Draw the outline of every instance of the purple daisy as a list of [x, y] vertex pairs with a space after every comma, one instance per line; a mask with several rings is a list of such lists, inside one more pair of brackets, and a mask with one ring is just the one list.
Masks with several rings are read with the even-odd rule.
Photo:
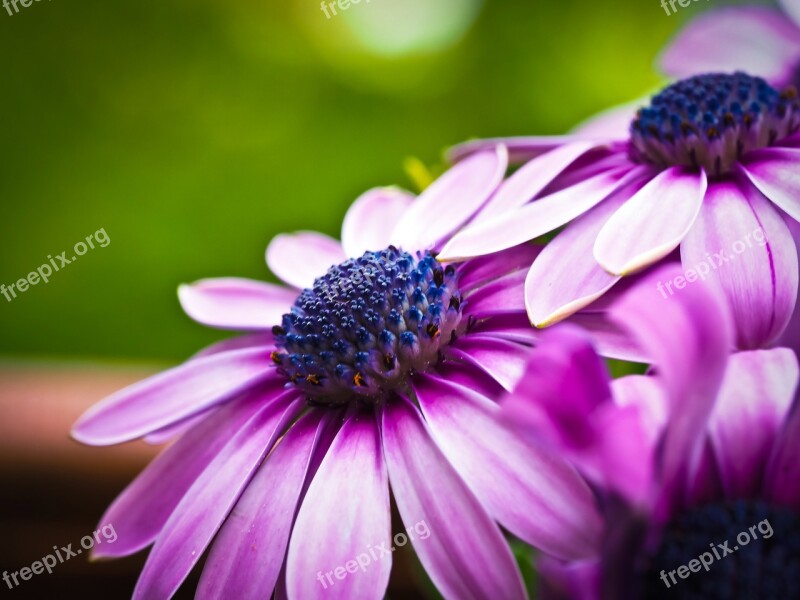
[[[695, 286], [674, 300], [664, 300], [656, 290], [657, 282], [678, 272], [668, 267], [650, 276], [618, 303], [615, 314], [654, 356], [655, 372], [610, 381], [604, 366], [583, 333], [569, 326], [556, 326], [531, 354], [531, 362], [519, 387], [504, 402], [506, 418], [553, 452], [570, 458], [593, 483], [599, 501], [587, 518], [592, 524], [600, 513], [605, 524], [599, 552], [592, 558], [568, 561], [545, 555], [539, 563], [546, 598], [575, 600], [626, 599], [800, 599], [800, 403], [792, 406], [799, 375], [796, 354], [785, 348], [728, 353], [734, 332], [725, 300], [713, 286]], [[550, 377], [547, 387], [526, 384], [544, 372]]]
[[[767, 346], [779, 337], [790, 317], [796, 301], [798, 284], [797, 251], [783, 216], [800, 221], [800, 105], [795, 88], [778, 91], [762, 79], [740, 73], [697, 75], [668, 86], [635, 115], [626, 140], [604, 133], [616, 127], [592, 127], [567, 136], [474, 141], [455, 148], [451, 156], [456, 160], [501, 143], [507, 146], [513, 161], [525, 163], [500, 186], [475, 223], [455, 235], [444, 247], [439, 260], [458, 260], [499, 251], [569, 224], [533, 262], [526, 284], [527, 310], [532, 323], [540, 328], [558, 322], [598, 299], [627, 274], [644, 269], [679, 250], [690, 283], [701, 278], [715, 283], [725, 292], [737, 322], [736, 345], [743, 350]], [[687, 282], [668, 289], [671, 296]]]
[[746, 6], [730, 7], [709, 11], [691, 22], [663, 52], [660, 61], [663, 71], [673, 77], [684, 77], [710, 71], [725, 71], [739, 69], [762, 76], [778, 88], [790, 86], [800, 87], [800, 2], [796, 0], [780, 0], [785, 12], [762, 6]]
[[[385, 594], [391, 568], [390, 490], [420, 561], [441, 593], [452, 598], [525, 598], [522, 579], [500, 527], [566, 560], [590, 556], [600, 521], [588, 522], [572, 511], [575, 498], [589, 506], [594, 501], [588, 485], [568, 463], [529, 446], [495, 418], [499, 409], [492, 399], [516, 384], [536, 335], [525, 318], [523, 286], [527, 268], [540, 249], [525, 244], [493, 256], [445, 266], [436, 261], [435, 250], [478, 211], [505, 176], [507, 157], [503, 148], [477, 154], [453, 168], [417, 198], [397, 189], [374, 189], [357, 200], [344, 218], [342, 242], [311, 232], [278, 236], [267, 249], [267, 264], [289, 287], [238, 279], [209, 279], [180, 288], [181, 305], [193, 319], [210, 326], [251, 332], [208, 348], [182, 365], [119, 392], [88, 411], [74, 427], [73, 436], [86, 444], [109, 445], [140, 438], [159, 441], [177, 438], [113, 503], [101, 520], [115, 525], [119, 541], [94, 551], [101, 557], [125, 556], [153, 545], [133, 597], [170, 598], [209, 547], [197, 597], [268, 597], [275, 589], [280, 597], [379, 599]], [[597, 327], [596, 339], [611, 346], [623, 344], [619, 331]], [[562, 522], [575, 522], [571, 535], [562, 534]], [[429, 536], [412, 535], [421, 522]]]

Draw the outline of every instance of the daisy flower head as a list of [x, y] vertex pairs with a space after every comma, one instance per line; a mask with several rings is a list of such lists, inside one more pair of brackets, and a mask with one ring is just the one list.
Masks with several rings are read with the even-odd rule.
[[[528, 265], [540, 249], [528, 243], [491, 256], [445, 265], [435, 255], [452, 233], [473, 217], [505, 176], [507, 156], [504, 147], [479, 153], [448, 171], [416, 199], [404, 191], [386, 188], [369, 191], [352, 204], [343, 222], [342, 242], [311, 232], [277, 236], [269, 245], [266, 262], [287, 286], [231, 278], [205, 280], [180, 288], [180, 302], [189, 316], [205, 325], [250, 332], [208, 348], [184, 364], [115, 394], [88, 411], [74, 427], [73, 436], [86, 444], [109, 445], [143, 437], [152, 440], [175, 439], [114, 502], [103, 518], [115, 524], [119, 542], [99, 550], [99, 556], [124, 556], [153, 545], [133, 595], [137, 598], [170, 598], [208, 549], [197, 594], [199, 598], [287, 596], [291, 598], [384, 598], [392, 563], [391, 493], [418, 557], [435, 585], [448, 598], [525, 598], [523, 581], [500, 527], [564, 559], [586, 556], [596, 523], [579, 522], [567, 509], [566, 498], [593, 502], [587, 483], [570, 465], [524, 443], [496, 418], [495, 397], [516, 383], [536, 335], [526, 321], [522, 289]], [[561, 522], [576, 521], [570, 540], [563, 536]], [[428, 536], [412, 535], [421, 522]]]
[[[646, 277], [615, 308], [616, 317], [654, 356], [654, 369], [647, 374], [611, 380], [583, 333], [565, 325], [550, 330], [532, 354], [526, 377], [503, 404], [506, 418], [558, 454], [568, 456], [593, 483], [598, 495], [596, 510], [604, 521], [602, 550], [590, 558], [568, 561], [544, 554], [539, 562], [544, 598], [574, 600], [683, 598], [687, 599], [800, 598], [800, 469], [796, 458], [800, 449], [800, 406], [794, 399], [799, 377], [797, 358], [789, 348], [728, 353], [734, 332], [726, 301], [713, 286], [694, 286], [673, 303], [660, 302], [655, 282], [679, 272], [672, 266]], [[551, 387], [543, 389], [524, 384], [543, 368], [551, 372]], [[560, 383], [567, 392], [556, 399], [551, 393]]]
[[665, 49], [659, 60], [662, 70], [669, 76], [679, 78], [711, 71], [724, 71], [740, 69], [763, 77], [779, 89], [792, 85], [800, 89], [800, 2], [796, 0], [779, 0], [783, 11], [764, 6], [736, 6], [710, 10], [690, 22]]
[[701, 278], [718, 286], [727, 296], [737, 322], [736, 345], [740, 348], [766, 347], [780, 336], [791, 315], [797, 297], [798, 269], [796, 246], [783, 217], [800, 220], [800, 102], [795, 87], [778, 90], [759, 77], [739, 72], [696, 75], [669, 85], [635, 114], [625, 139], [603, 133], [616, 128], [584, 128], [569, 136], [473, 141], [456, 148], [451, 156], [457, 160], [501, 142], [522, 166], [502, 184], [474, 224], [457, 233], [444, 247], [439, 260], [452, 260], [499, 251], [567, 225], [533, 262], [526, 285], [527, 311], [534, 326], [548, 326], [589, 305], [618, 283], [622, 276], [643, 270], [678, 251], [690, 282]]

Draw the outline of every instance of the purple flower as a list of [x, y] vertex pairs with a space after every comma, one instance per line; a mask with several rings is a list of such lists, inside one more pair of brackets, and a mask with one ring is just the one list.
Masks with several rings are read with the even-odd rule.
[[[538, 328], [553, 324], [586, 307], [615, 286], [622, 276], [648, 267], [679, 250], [689, 282], [699, 279], [715, 282], [726, 294], [737, 323], [736, 345], [743, 350], [767, 346], [779, 337], [790, 317], [797, 297], [798, 267], [796, 246], [783, 217], [800, 220], [800, 102], [793, 87], [781, 93], [759, 78], [739, 73], [699, 75], [670, 85], [636, 114], [625, 140], [611, 134], [617, 114], [612, 114], [612, 123], [582, 129], [570, 136], [474, 141], [456, 148], [451, 156], [457, 160], [500, 143], [506, 144], [513, 160], [526, 163], [502, 184], [474, 223], [455, 235], [444, 247], [439, 259], [447, 261], [500, 251], [569, 224], [536, 258], [526, 282], [526, 301], [530, 319]], [[672, 296], [684, 281], [667, 288]]]
[[748, 6], [730, 7], [709, 11], [691, 22], [663, 52], [660, 62], [663, 70], [669, 75], [675, 77], [684, 77], [710, 71], [742, 69], [761, 76], [780, 88], [792, 85], [800, 88], [800, 4], [795, 0], [780, 0], [787, 14], [762, 6]]
[[[546, 555], [539, 562], [547, 597], [576, 600], [686, 598], [800, 598], [800, 403], [792, 407], [799, 376], [796, 354], [785, 348], [728, 353], [734, 331], [725, 301], [714, 287], [694, 286], [676, 299], [664, 300], [656, 290], [657, 281], [675, 274], [670, 267], [647, 278], [618, 303], [613, 312], [653, 355], [656, 369], [647, 375], [610, 380], [603, 364], [582, 332], [566, 325], [553, 328], [532, 353], [525, 377], [504, 404], [506, 418], [556, 454], [568, 457], [593, 483], [599, 502], [586, 516], [592, 524], [600, 513], [605, 523], [602, 539], [593, 543], [601, 549], [592, 558], [566, 561]], [[547, 385], [526, 383], [548, 372]], [[713, 554], [727, 544], [733, 552], [727, 556]]]
[[[209, 547], [197, 597], [268, 597], [275, 589], [280, 597], [378, 599], [384, 596], [391, 567], [390, 488], [405, 526], [412, 530], [423, 522], [430, 536], [408, 535], [435, 586], [447, 597], [524, 598], [522, 579], [499, 526], [565, 560], [591, 556], [600, 521], [587, 521], [572, 508], [594, 502], [588, 484], [570, 465], [528, 445], [496, 419], [495, 397], [516, 385], [537, 332], [528, 326], [523, 299], [523, 281], [538, 247], [524, 244], [493, 256], [444, 266], [431, 253], [483, 205], [505, 175], [507, 156], [503, 148], [477, 154], [454, 167], [417, 199], [397, 189], [374, 189], [357, 200], [345, 217], [341, 242], [310, 232], [278, 236], [267, 249], [268, 266], [291, 287], [238, 279], [208, 279], [180, 289], [181, 305], [193, 319], [210, 326], [251, 332], [208, 348], [182, 365], [119, 392], [88, 411], [74, 427], [73, 436], [86, 444], [109, 445], [144, 437], [154, 442], [178, 437], [114, 502], [102, 519], [116, 526], [118, 543], [97, 549], [101, 557], [125, 556], [154, 544], [133, 596], [139, 598], [171, 597]], [[621, 334], [595, 313], [596, 339], [609, 346], [624, 345]], [[563, 523], [575, 523], [565, 536]]]

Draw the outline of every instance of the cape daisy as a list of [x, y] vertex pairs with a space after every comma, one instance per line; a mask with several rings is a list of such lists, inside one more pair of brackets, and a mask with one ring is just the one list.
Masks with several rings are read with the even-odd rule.
[[502, 184], [474, 224], [455, 235], [444, 247], [439, 259], [446, 261], [496, 252], [552, 231], [574, 220], [534, 261], [526, 285], [526, 302], [531, 321], [540, 328], [563, 319], [607, 292], [622, 276], [648, 267], [679, 249], [689, 282], [697, 281], [701, 262], [707, 264], [701, 276], [724, 289], [737, 323], [736, 345], [742, 349], [767, 346], [781, 334], [790, 317], [797, 297], [798, 271], [796, 247], [782, 215], [800, 220], [800, 103], [793, 86], [779, 92], [761, 79], [739, 72], [693, 76], [668, 86], [635, 115], [626, 139], [603, 135], [604, 127], [563, 137], [537, 137], [474, 141], [456, 148], [451, 156], [457, 160], [500, 143], [507, 146], [513, 159], [526, 163]]
[[[580, 522], [566, 507], [566, 497], [592, 502], [591, 490], [571, 466], [524, 444], [496, 419], [493, 398], [516, 383], [535, 333], [525, 319], [522, 290], [525, 272], [538, 249], [530, 244], [455, 265], [441, 266], [433, 252], [483, 205], [505, 175], [507, 155], [502, 149], [479, 153], [453, 168], [415, 200], [400, 190], [380, 189], [365, 193], [349, 210], [343, 224], [342, 243], [313, 232], [278, 236], [267, 249], [268, 265], [289, 287], [236, 279], [208, 279], [180, 289], [181, 304], [190, 316], [205, 325], [254, 332], [216, 345], [182, 365], [119, 392], [88, 411], [73, 428], [74, 438], [87, 444], [108, 445], [148, 436], [159, 440], [181, 434], [114, 502], [102, 519], [115, 525], [119, 541], [95, 550], [99, 556], [123, 556], [154, 544], [133, 595], [138, 599], [171, 597], [210, 546], [197, 597], [264, 598], [276, 590], [290, 598], [383, 598], [391, 569], [390, 489], [406, 527], [425, 522], [430, 537], [409, 536], [432, 581], [447, 598], [524, 598], [522, 579], [499, 526], [561, 558], [578, 558], [592, 551], [588, 543], [599, 523]], [[552, 524], [576, 520], [572, 538], [551, 532]]]
[[[671, 269], [653, 275], [618, 303], [616, 316], [651, 352], [657, 369], [646, 376], [632, 376], [610, 381], [604, 366], [581, 331], [558, 325], [531, 355], [531, 363], [518, 389], [503, 403], [507, 418], [560, 456], [567, 456], [591, 479], [598, 494], [596, 509], [604, 520], [602, 550], [589, 559], [566, 561], [543, 555], [539, 564], [544, 586], [542, 597], [551, 600], [651, 599], [779, 599], [800, 597], [800, 473], [797, 458], [800, 447], [800, 403], [793, 401], [798, 381], [797, 357], [787, 348], [729, 353], [733, 329], [724, 299], [705, 286], [696, 286], [672, 301], [665, 301], [655, 289], [656, 282], [679, 272]], [[548, 372], [550, 388], [526, 385], [542, 372]], [[586, 520], [593, 523], [598, 515], [591, 511]]]

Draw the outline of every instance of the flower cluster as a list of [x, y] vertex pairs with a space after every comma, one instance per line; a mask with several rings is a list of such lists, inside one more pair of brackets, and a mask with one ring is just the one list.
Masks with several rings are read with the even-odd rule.
[[[103, 446], [139, 439], [169, 445], [117, 498], [100, 521], [116, 524], [118, 543], [93, 549], [97, 557], [123, 557], [152, 546], [133, 595], [137, 598], [171, 598], [205, 554], [198, 598], [257, 597], [381, 599], [389, 583], [392, 555], [340, 578], [327, 568], [351, 563], [367, 546], [392, 547], [392, 503], [405, 526], [425, 521], [430, 535], [409, 540], [433, 584], [445, 598], [525, 599], [528, 594], [506, 533], [536, 548], [542, 596], [563, 599], [738, 598], [800, 598], [800, 415], [797, 349], [798, 248], [795, 235], [800, 217], [800, 28], [770, 8], [714, 10], [689, 26], [663, 55], [664, 70], [678, 79], [634, 111], [624, 108], [564, 136], [498, 138], [467, 142], [450, 151], [451, 168], [418, 196], [393, 187], [371, 189], [356, 200], [344, 217], [340, 241], [311, 231], [277, 236], [267, 248], [267, 265], [283, 285], [233, 278], [209, 279], [179, 287], [184, 312], [200, 324], [244, 333], [205, 349], [185, 363], [114, 394], [85, 413], [72, 430], [79, 442]], [[611, 378], [606, 358], [646, 364], [645, 374]], [[683, 281], [708, 261], [702, 278], [663, 294], [662, 281]], [[719, 555], [743, 531], [748, 545]], [[713, 262], [711, 258], [738, 246], [736, 260]], [[786, 0], [788, 14], [800, 18], [800, 3]], [[534, 241], [558, 230], [548, 243]], [[761, 43], [769, 35], [786, 43]]]

